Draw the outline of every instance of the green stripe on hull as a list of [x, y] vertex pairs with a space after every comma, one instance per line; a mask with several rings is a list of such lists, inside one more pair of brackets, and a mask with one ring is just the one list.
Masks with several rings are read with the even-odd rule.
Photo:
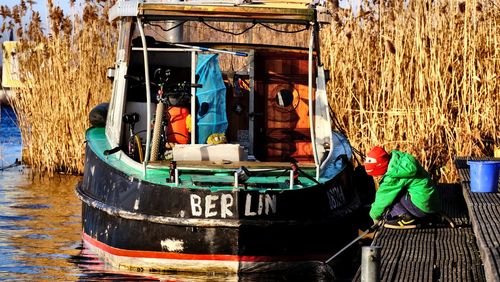
[[[104, 151], [112, 149], [106, 138], [104, 128], [89, 128], [86, 133], [86, 139], [92, 151], [102, 160], [111, 166], [134, 178], [140, 179], [147, 182], [175, 187], [175, 184], [166, 182], [170, 171], [167, 166], [161, 167], [148, 168], [145, 177], [143, 170], [138, 168], [143, 166], [141, 165], [134, 167], [118, 157], [122, 154], [104, 155]], [[179, 178], [180, 180], [179, 188], [208, 189], [212, 191], [229, 190], [234, 190], [233, 183], [234, 179], [233, 174], [235, 169], [196, 170], [194, 167], [192, 170], [188, 169], [181, 170]], [[283, 173], [283, 169], [265, 173], [269, 175], [255, 176], [250, 177], [246, 182], [248, 190], [262, 191], [271, 189], [274, 190], [290, 190], [289, 186], [285, 181], [289, 179], [289, 172]], [[299, 177], [302, 185], [295, 185], [293, 189], [301, 189], [311, 187], [317, 184], [303, 176]], [[302, 169], [311, 176], [315, 174], [314, 170], [308, 169]]]

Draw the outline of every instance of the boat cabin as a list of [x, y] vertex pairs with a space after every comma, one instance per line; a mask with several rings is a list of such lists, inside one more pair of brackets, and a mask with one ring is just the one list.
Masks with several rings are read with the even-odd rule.
[[[326, 98], [325, 75], [319, 59], [317, 10], [300, 1], [286, 3], [267, 0], [262, 2], [248, 3], [195, 1], [166, 3], [127, 1], [119, 2], [110, 12], [110, 17], [118, 21], [119, 35], [116, 66], [109, 72], [113, 79], [113, 92], [106, 127], [106, 135], [110, 144], [121, 149], [130, 158], [129, 163], [138, 166], [168, 166], [168, 160], [193, 166], [234, 162], [234, 166], [272, 164], [276, 166], [290, 167], [290, 162], [299, 162], [303, 166], [315, 169], [315, 177], [319, 179], [322, 166], [329, 157], [332, 140], [328, 103]], [[127, 13], [138, 13], [138, 17], [126, 17]]]

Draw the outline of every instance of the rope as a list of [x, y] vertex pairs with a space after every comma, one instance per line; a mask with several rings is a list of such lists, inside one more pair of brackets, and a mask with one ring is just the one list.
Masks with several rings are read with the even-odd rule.
[[214, 30], [220, 32], [237, 36], [245, 33], [249, 30], [253, 28], [257, 25], [260, 25], [268, 29], [281, 33], [289, 33], [289, 34], [302, 32], [308, 30], [309, 28], [309, 24], [308, 24], [303, 28], [296, 30], [294, 30], [290, 31], [277, 29], [268, 25], [263, 23], [259, 23], [255, 22], [250, 26], [239, 32], [234, 32], [226, 30], [221, 29], [213, 26], [207, 23], [202, 19], [199, 21], [209, 28]]
[[361, 239], [369, 233], [372, 232], [376, 231], [379, 227], [383, 225], [383, 220], [378, 223], [373, 225], [366, 230], [360, 235], [332, 256], [324, 262], [327, 264], [336, 257], [342, 253], [352, 245]]
[[160, 140], [162, 121], [163, 117], [164, 105], [161, 101], [157, 104], [156, 113], [154, 127], [153, 133], [152, 144], [150, 160], [153, 161], [157, 161], [158, 159], [159, 154]]
[[[252, 25], [246, 28], [241, 31], [237, 32], [230, 31], [221, 29], [211, 25], [201, 18], [198, 20], [203, 24], [209, 28], [214, 30], [220, 32], [237, 36], [241, 35], [245, 33], [256, 26], [256, 25], [260, 25], [268, 29], [281, 33], [299, 33], [308, 30], [310, 25], [308, 24], [303, 28], [297, 30], [293, 30], [291, 31], [278, 29], [271, 26], [263, 23], [253, 22]], [[151, 26], [160, 28], [162, 31], [167, 32], [176, 28], [188, 22], [187, 20], [183, 21], [182, 21], [176, 25], [167, 29], [161, 25], [152, 23], [153, 22], [145, 22], [145, 24], [147, 24]]]
[[285, 33], [297, 33], [305, 31], [309, 29], [309, 24], [304, 27], [304, 28], [297, 30], [290, 31], [282, 30], [277, 29], [270, 26], [266, 24], [262, 23], [257, 23], [268, 29], [272, 30], [276, 32]]
[[10, 168], [16, 167], [22, 165], [22, 162], [20, 161], [16, 158], [15, 162], [12, 164], [6, 166], [0, 167], [0, 171], [3, 171]]
[[166, 32], [167, 32], [176, 28], [182, 25], [188, 21], [181, 21], [180, 23], [172, 27], [167, 29], [162, 26], [158, 24], [154, 24], [150, 22], [146, 22], [144, 23], [154, 27], [157, 27]]
[[244, 31], [237, 32], [233, 32], [220, 29], [210, 25], [203, 20], [201, 20], [201, 24], [202, 23], [206, 26], [216, 31], [228, 34], [234, 35], [236, 36], [241, 35], [245, 33], [249, 30], [255, 27], [256, 25], [256, 23], [254, 23], [249, 27], [243, 30]]

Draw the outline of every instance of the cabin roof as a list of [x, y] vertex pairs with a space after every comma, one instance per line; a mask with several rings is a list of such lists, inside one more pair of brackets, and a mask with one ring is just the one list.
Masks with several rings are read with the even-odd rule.
[[[127, 1], [120, 1], [114, 6], [110, 12], [110, 20], [126, 16], [141, 16], [150, 20], [170, 19], [177, 20], [193, 20], [251, 22], [284, 23], [307, 24], [315, 21], [315, 12], [320, 9], [311, 5], [310, 1], [304, 0], [224, 0], [218, 1], [192, 0], [190, 1], [151, 2]], [[237, 4], [238, 1], [243, 3]]]

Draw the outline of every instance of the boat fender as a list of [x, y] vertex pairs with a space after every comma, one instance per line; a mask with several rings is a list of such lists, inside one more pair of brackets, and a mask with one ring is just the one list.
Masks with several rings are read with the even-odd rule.
[[107, 114], [109, 106], [109, 103], [101, 103], [93, 108], [90, 112], [89, 115], [89, 120], [92, 127], [104, 127], [106, 123]]

